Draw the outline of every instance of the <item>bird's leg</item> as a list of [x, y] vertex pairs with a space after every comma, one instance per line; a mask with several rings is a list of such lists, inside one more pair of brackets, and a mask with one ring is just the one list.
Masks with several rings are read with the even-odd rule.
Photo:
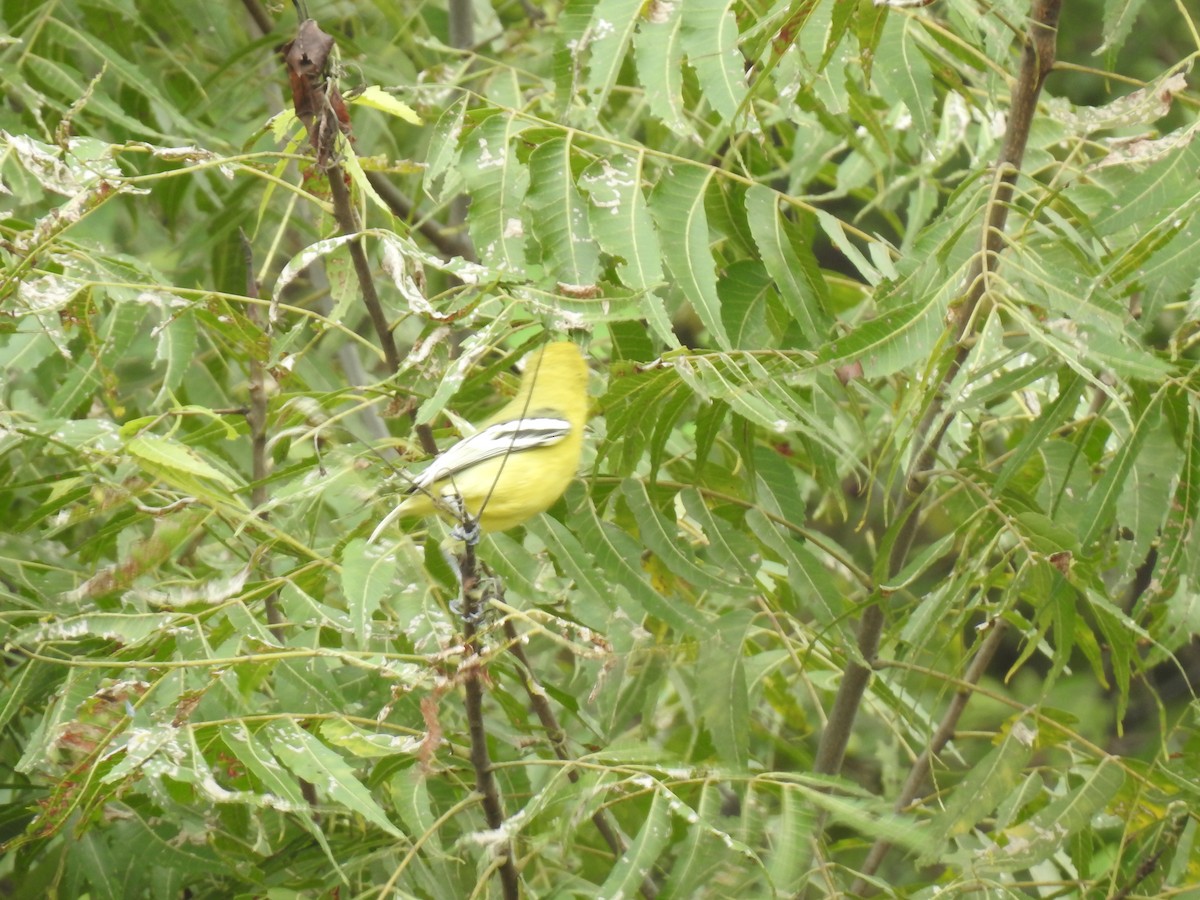
[[451, 530], [451, 538], [460, 541], [472, 548], [478, 544], [481, 534], [478, 522], [467, 510], [463, 498], [458, 491], [444, 493], [442, 498], [456, 523]]
[[443, 499], [450, 508], [457, 523], [451, 530], [451, 537], [462, 542], [464, 546], [460, 554], [456, 554], [451, 564], [459, 582], [460, 596], [450, 603], [450, 610], [461, 617], [471, 632], [482, 622], [486, 606], [483, 597], [475, 552], [481, 533], [478, 523], [467, 511], [462, 496], [456, 492], [443, 495]]
[[468, 515], [464, 515], [464, 518], [451, 528], [451, 537], [456, 540], [462, 542], [472, 548], [477, 545], [481, 536], [481, 532], [477, 521]]

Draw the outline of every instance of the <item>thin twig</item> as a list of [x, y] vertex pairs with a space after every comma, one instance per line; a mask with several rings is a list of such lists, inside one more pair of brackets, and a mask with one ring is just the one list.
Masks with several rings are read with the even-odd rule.
[[[364, 303], [382, 348], [389, 371], [393, 373], [399, 371], [400, 361], [395, 341], [376, 288], [372, 272], [361, 239], [357, 239], [347, 245]], [[334, 216], [343, 234], [353, 234], [361, 231], [357, 214], [352, 205], [350, 192], [345, 182], [345, 175], [340, 165], [334, 163], [327, 170], [333, 204]]]
[[[270, 518], [266, 509], [267, 495], [267, 479], [269, 472], [266, 425], [267, 415], [264, 362], [252, 353], [249, 360], [249, 404], [245, 413], [251, 439], [252, 457], [252, 479], [254, 483], [251, 493], [251, 501], [259, 519], [265, 522]], [[259, 294], [259, 285], [254, 275], [253, 250], [245, 231], [239, 230], [246, 270], [246, 297], [257, 300]], [[279, 643], [284, 644], [285, 634], [282, 615], [278, 609], [278, 593], [273, 591], [265, 600], [265, 610], [270, 631]], [[249, 318], [259, 329], [265, 339], [267, 335], [261, 306], [250, 303], [247, 312]], [[267, 566], [265, 559], [260, 565]]]
[[256, 0], [242, 0], [244, 7], [255, 23], [258, 28], [264, 35], [272, 32], [274, 24], [270, 16], [263, 6]]
[[[458, 558], [462, 597], [462, 613], [467, 659], [465, 667], [465, 705], [471, 746], [470, 755], [476, 778], [476, 790], [480, 795], [488, 827], [498, 832], [503, 828], [505, 816], [487, 747], [487, 734], [483, 718], [482, 657], [477, 627], [482, 611], [482, 590], [473, 541], [467, 540]], [[514, 860], [514, 851], [510, 841], [506, 848], [506, 857], [499, 868], [505, 900], [516, 900], [519, 896], [519, 877]]]

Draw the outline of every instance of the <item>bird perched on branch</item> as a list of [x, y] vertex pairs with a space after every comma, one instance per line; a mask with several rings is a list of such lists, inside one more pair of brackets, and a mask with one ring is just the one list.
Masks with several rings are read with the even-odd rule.
[[581, 351], [571, 342], [549, 343], [527, 355], [518, 392], [510, 402], [480, 425], [478, 430], [439, 455], [428, 468], [411, 477], [406, 498], [375, 528], [371, 541], [395, 518], [437, 516], [463, 524], [467, 515], [486, 533], [511, 529], [550, 507], [563, 493], [575, 474], [580, 460], [588, 408], [588, 367]]

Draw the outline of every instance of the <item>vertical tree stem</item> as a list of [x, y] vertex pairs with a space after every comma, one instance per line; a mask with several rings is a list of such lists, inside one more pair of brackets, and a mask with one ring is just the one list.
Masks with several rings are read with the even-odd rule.
[[[1019, 74], [1014, 86], [1008, 128], [998, 162], [995, 186], [986, 210], [982, 247], [969, 268], [965, 295], [959, 303], [954, 322], [955, 354], [941, 377], [937, 393], [918, 426], [913, 440], [923, 449], [914, 457], [905, 480], [900, 508], [907, 517], [899, 529], [889, 557], [888, 574], [895, 575], [904, 567], [918, 527], [927, 478], [951, 419], [947, 417], [934, 429], [946, 409], [944, 392], [966, 360], [981, 301], [987, 294], [988, 282], [1004, 244], [1004, 228], [1042, 85], [1054, 64], [1058, 21], [1062, 0], [1034, 0]], [[883, 628], [882, 598], [877, 597], [861, 618], [857, 644], [862, 661], [848, 661], [827, 726], [820, 741], [813, 768], [820, 774], [835, 774], [840, 770], [853, 723], [869, 681], [871, 662], [877, 652]]]

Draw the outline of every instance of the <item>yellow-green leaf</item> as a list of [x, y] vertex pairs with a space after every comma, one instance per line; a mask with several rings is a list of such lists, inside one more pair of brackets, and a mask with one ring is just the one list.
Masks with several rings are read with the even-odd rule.
[[358, 95], [350, 98], [350, 102], [356, 105], [363, 105], [402, 119], [414, 125], [424, 124], [419, 115], [410, 107], [395, 98], [377, 85], [373, 85], [366, 88]]

